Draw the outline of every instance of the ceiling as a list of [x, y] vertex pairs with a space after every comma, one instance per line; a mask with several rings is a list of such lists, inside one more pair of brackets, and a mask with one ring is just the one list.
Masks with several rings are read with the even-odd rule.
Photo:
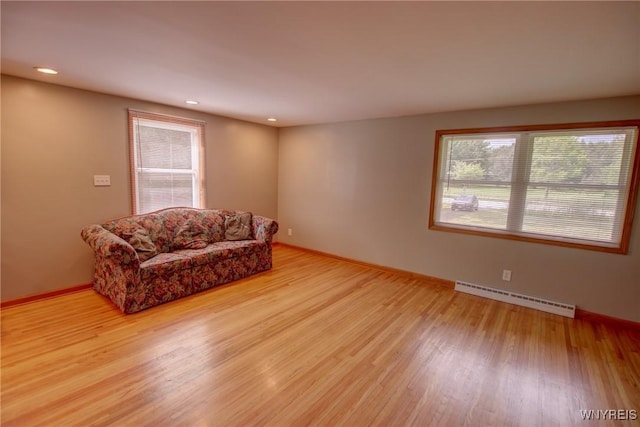
[[[157, 102], [265, 124], [268, 117], [277, 117], [276, 127], [502, 106], [640, 94], [640, 2], [175, 2], [1, 2], [1, 73], [73, 87]], [[55, 77], [37, 73], [33, 66], [48, 66], [60, 71]], [[183, 101], [197, 99], [201, 104], [190, 108]]]

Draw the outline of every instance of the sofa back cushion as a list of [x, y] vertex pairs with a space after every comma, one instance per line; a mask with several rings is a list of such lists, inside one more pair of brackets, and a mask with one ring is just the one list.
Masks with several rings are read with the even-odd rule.
[[173, 237], [172, 244], [173, 249], [204, 249], [210, 242], [211, 238], [209, 230], [199, 221], [192, 219], [187, 219], [178, 229], [175, 236]]
[[226, 216], [225, 221], [225, 239], [230, 241], [252, 239], [252, 214], [249, 212], [238, 212], [236, 213], [232, 213]]
[[139, 227], [132, 232], [126, 231], [123, 234], [122, 238], [128, 242], [133, 247], [137, 253], [140, 261], [143, 262], [153, 257], [159, 253], [155, 245], [151, 239], [147, 230], [141, 227]]
[[224, 240], [224, 218], [227, 211], [219, 210], [212, 210], [188, 208], [173, 208], [166, 209], [157, 213], [163, 222], [167, 235], [170, 240], [170, 247], [167, 251], [178, 249], [193, 249], [205, 247], [208, 243], [213, 243]]
[[158, 253], [166, 253], [179, 249], [197, 249], [206, 247], [208, 244], [228, 240], [253, 239], [251, 224], [251, 212], [211, 209], [181, 208], [169, 208], [157, 212], [120, 218], [103, 224], [104, 228], [122, 238], [134, 246], [138, 252], [139, 257], [147, 259]]
[[103, 227], [131, 244], [132, 236], [140, 235], [140, 229], [146, 230], [148, 236], [158, 253], [170, 251], [169, 240], [161, 219], [158, 214], [150, 213], [151, 214], [138, 215], [120, 218], [108, 222], [102, 225]]

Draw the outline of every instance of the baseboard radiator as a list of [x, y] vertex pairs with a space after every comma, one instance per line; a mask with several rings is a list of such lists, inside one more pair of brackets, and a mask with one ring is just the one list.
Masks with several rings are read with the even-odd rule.
[[575, 318], [575, 305], [567, 304], [524, 295], [498, 289], [476, 285], [471, 283], [460, 281], [455, 281], [455, 290], [461, 292], [513, 304], [535, 309], [572, 318]]

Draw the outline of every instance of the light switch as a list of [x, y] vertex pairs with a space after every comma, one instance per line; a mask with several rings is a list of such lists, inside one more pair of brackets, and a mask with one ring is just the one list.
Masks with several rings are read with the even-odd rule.
[[94, 186], [109, 186], [111, 185], [110, 180], [110, 175], [94, 175]]

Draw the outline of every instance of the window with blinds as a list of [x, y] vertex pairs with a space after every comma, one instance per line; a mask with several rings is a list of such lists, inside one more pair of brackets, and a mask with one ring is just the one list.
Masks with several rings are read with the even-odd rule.
[[204, 123], [192, 120], [162, 115], [129, 110], [130, 147], [132, 180], [132, 202], [135, 215], [170, 207], [204, 207], [204, 194], [203, 181], [204, 176], [203, 157], [203, 143]]
[[621, 253], [627, 252], [633, 212], [638, 190], [638, 129], [640, 121], [624, 121], [561, 125], [437, 131], [433, 186], [429, 224], [432, 229], [485, 235]]

